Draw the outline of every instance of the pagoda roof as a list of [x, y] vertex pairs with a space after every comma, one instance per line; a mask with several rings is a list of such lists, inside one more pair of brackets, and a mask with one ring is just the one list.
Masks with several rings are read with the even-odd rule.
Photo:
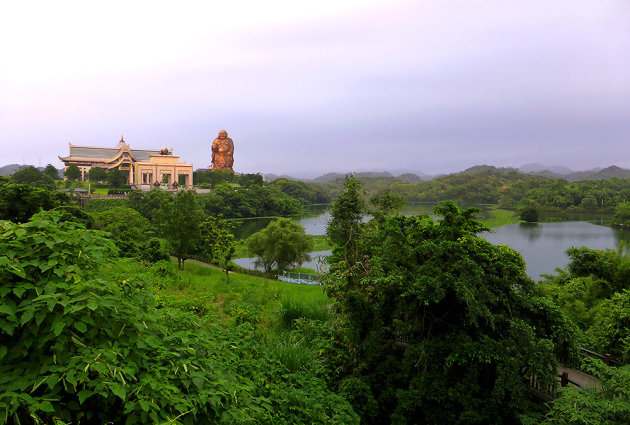
[[123, 150], [128, 151], [136, 161], [148, 161], [152, 155], [160, 155], [160, 149], [130, 149], [128, 145], [122, 140], [118, 144], [118, 145], [112, 148], [74, 145], [69, 142], [69, 156], [59, 158], [63, 160], [100, 160], [99, 162], [111, 160], [118, 156]]

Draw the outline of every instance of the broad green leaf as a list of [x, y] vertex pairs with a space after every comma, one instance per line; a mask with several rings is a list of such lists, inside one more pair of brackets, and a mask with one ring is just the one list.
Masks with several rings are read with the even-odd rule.
[[44, 411], [45, 412], [51, 413], [55, 411], [55, 410], [52, 404], [48, 401], [44, 401], [44, 402], [38, 404], [39, 409]]
[[31, 308], [30, 309], [25, 311], [22, 315], [20, 319], [22, 325], [23, 325], [31, 320], [35, 312], [35, 310]]
[[13, 289], [13, 293], [19, 298], [23, 297], [22, 296], [26, 290], [24, 287], [17, 287]]
[[124, 387], [121, 384], [117, 383], [112, 383], [111, 388], [112, 393], [117, 396], [121, 398], [124, 401], [126, 397], [126, 391]]
[[85, 390], [85, 389], [78, 393], [79, 403], [82, 404], [88, 398], [94, 394], [94, 392], [89, 390]]
[[74, 327], [81, 332], [84, 333], [87, 331], [87, 325], [81, 321], [78, 321], [74, 323]]
[[59, 336], [65, 326], [65, 323], [61, 320], [58, 321], [52, 325], [52, 329], [55, 336]]
[[139, 400], [140, 407], [146, 412], [148, 412], [150, 409], [150, 404], [148, 401], [144, 400]]

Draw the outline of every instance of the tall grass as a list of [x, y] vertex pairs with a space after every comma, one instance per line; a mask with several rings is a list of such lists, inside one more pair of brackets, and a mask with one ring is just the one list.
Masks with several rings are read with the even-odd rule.
[[325, 321], [329, 320], [331, 316], [328, 303], [315, 300], [307, 301], [300, 299], [286, 298], [282, 300], [280, 308], [278, 311], [278, 323], [281, 328], [288, 329], [292, 327], [296, 319], [304, 318], [314, 320]]

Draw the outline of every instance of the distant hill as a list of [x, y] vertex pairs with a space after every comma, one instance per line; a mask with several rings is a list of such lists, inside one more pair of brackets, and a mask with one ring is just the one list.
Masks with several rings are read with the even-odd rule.
[[515, 171], [518, 172], [519, 170], [514, 168], [506, 167], [497, 167], [489, 165], [476, 165], [478, 166], [473, 166], [459, 173], [453, 173], [456, 174], [475, 174], [481, 172], [489, 171], [496, 172], [511, 172]]
[[336, 181], [337, 179], [341, 179], [345, 178], [346, 174], [334, 172], [330, 172], [332, 173], [327, 173], [323, 175], [313, 179], [311, 180], [314, 182], [324, 183], [329, 182]]
[[[26, 164], [27, 165], [14, 164], [10, 164], [5, 166], [0, 167], [0, 176], [7, 176], [13, 174], [21, 168], [24, 167], [28, 167], [32, 165]], [[58, 171], [59, 176], [63, 176], [63, 172], [64, 170], [62, 167], [61, 169], [57, 169]], [[42, 171], [46, 168], [44, 167], [34, 167], [41, 171]]]
[[408, 183], [414, 184], [427, 180], [413, 173], [405, 173], [400, 175], [397, 178], [404, 181]]
[[323, 183], [336, 181], [340, 179], [344, 179], [346, 175], [353, 175], [357, 178], [396, 178], [405, 182], [413, 184], [432, 179], [432, 176], [422, 173], [413, 173], [409, 172], [403, 173], [395, 173], [387, 171], [356, 171], [352, 172], [342, 173], [334, 172], [328, 173], [310, 180], [310, 181], [318, 183]]
[[567, 167], [557, 165], [551, 166], [546, 166], [540, 163], [529, 163], [518, 167], [519, 170], [525, 173], [541, 175], [547, 175], [547, 174], [560, 176], [569, 174], [575, 172]]
[[11, 164], [4, 166], [0, 167], [0, 175], [5, 176], [11, 175], [12, 174], [16, 172], [23, 165], [15, 164]]
[[589, 179], [598, 180], [608, 180], [614, 177], [617, 177], [623, 179], [630, 179], [630, 170], [619, 167], [615, 165], [608, 167], [597, 172], [590, 176]]

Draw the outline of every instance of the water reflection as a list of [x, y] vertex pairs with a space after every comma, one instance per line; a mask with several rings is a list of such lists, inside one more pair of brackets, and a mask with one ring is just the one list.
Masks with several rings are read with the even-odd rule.
[[521, 223], [503, 226], [494, 229], [494, 233], [485, 233], [480, 235], [493, 244], [505, 244], [520, 252], [527, 265], [527, 272], [533, 279], [539, 279], [542, 274], [554, 274], [556, 268], [564, 268], [568, 263], [568, 258], [565, 252], [572, 247], [586, 247], [594, 249], [617, 249], [620, 241], [629, 241], [630, 233], [604, 226], [598, 225], [583, 221], [575, 222], [535, 223]]

